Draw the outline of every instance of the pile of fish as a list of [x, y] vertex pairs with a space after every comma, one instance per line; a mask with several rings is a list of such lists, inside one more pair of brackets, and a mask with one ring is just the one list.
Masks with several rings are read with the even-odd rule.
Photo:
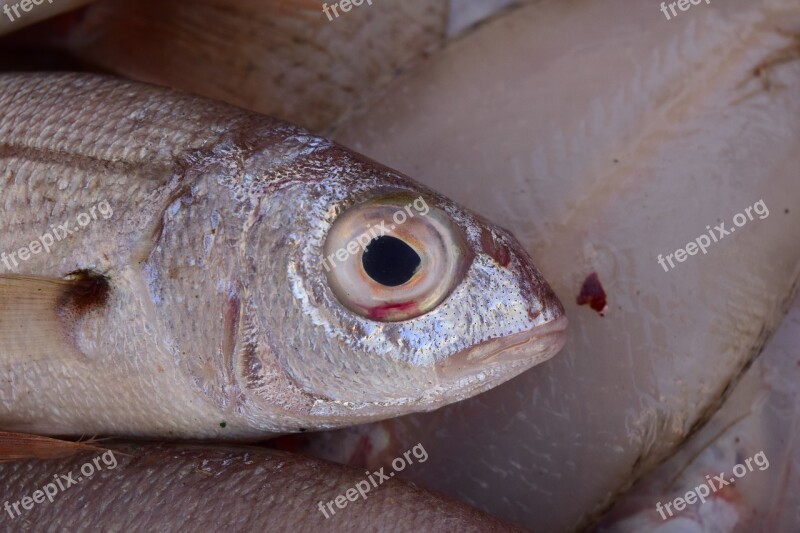
[[[794, 1], [734, 1], [699, 7], [667, 22], [650, 3], [620, 0], [603, 2], [542, 2], [486, 24], [396, 82], [379, 101], [335, 131], [334, 139], [407, 172], [511, 230], [532, 255], [565, 304], [571, 324], [565, 349], [559, 356], [493, 392], [430, 414], [392, 421], [373, 431], [427, 443], [432, 455], [430, 466], [413, 472], [414, 479], [517, 522], [546, 531], [564, 531], [587, 525], [608, 508], [636, 479], [670, 455], [718, 408], [782, 320], [800, 276], [800, 247], [794, 231], [800, 224], [800, 125], [800, 4]], [[591, 273], [596, 273], [609, 302], [604, 317], [574, 303]], [[319, 455], [340, 460], [363, 456], [338, 445], [355, 441], [346, 435], [322, 435], [308, 446]], [[666, 263], [666, 258], [695, 242], [693, 255]], [[702, 235], [710, 244], [701, 252], [695, 243]], [[470, 469], [459, 467], [470, 457]]]
[[[504, 531], [517, 525], [545, 532], [586, 529], [613, 507], [598, 528], [603, 531], [741, 531], [768, 523], [783, 531], [798, 526], [793, 497], [771, 505], [759, 496], [787, 485], [793, 453], [767, 446], [764, 439], [793, 438], [793, 412], [781, 412], [737, 441], [718, 437], [754, 398], [753, 367], [794, 369], [789, 358], [755, 360], [788, 310], [800, 278], [800, 246], [793, 233], [800, 221], [800, 7], [795, 0], [741, 0], [697, 5], [667, 20], [655, 5], [629, 0], [521, 3], [429, 0], [412, 4], [361, 2], [328, 21], [316, 2], [107, 0], [10, 35], [3, 46], [15, 66], [40, 46], [91, 73], [0, 73], [0, 174], [3, 179], [0, 248], [0, 428], [0, 480], [7, 489], [4, 524], [34, 528], [181, 529], [234, 524], [237, 529], [385, 530]], [[773, 463], [745, 480], [770, 489], [724, 490], [679, 514], [662, 517], [656, 504], [672, 502], [707, 474], [727, 471], [761, 451]], [[212, 439], [204, 444], [155, 444], [132, 439]], [[258, 447], [233, 447], [221, 441], [255, 441], [287, 434]], [[495, 18], [463, 29], [499, 7]], [[90, 435], [124, 440], [73, 441]], [[178, 515], [159, 505], [176, 501]], [[127, 508], [150, 508], [145, 518]]]

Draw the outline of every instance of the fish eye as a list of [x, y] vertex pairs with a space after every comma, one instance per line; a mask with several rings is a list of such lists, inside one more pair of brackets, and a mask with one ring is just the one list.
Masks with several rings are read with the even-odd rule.
[[433, 206], [421, 196], [393, 195], [374, 199], [351, 207], [338, 216], [327, 235], [323, 249], [322, 265], [334, 295], [348, 309], [360, 315], [377, 321], [386, 322], [406, 320], [431, 311], [443, 301], [463, 278], [471, 258], [464, 234], [447, 213]]

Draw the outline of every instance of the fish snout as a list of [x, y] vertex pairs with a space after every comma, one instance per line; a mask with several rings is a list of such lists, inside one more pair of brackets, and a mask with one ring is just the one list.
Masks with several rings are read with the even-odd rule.
[[562, 314], [555, 318], [526, 331], [507, 336], [484, 341], [467, 350], [454, 355], [437, 364], [436, 372], [441, 384], [453, 384], [468, 380], [477, 373], [485, 375], [483, 390], [494, 387], [530, 368], [548, 360], [561, 350], [566, 340], [567, 317]]
[[481, 322], [488, 334], [486, 338], [437, 362], [435, 372], [441, 386], [462, 391], [464, 398], [496, 386], [553, 357], [565, 344], [568, 321], [562, 304], [525, 249], [509, 231], [490, 225], [481, 235], [476, 262], [485, 268], [486, 279], [494, 280], [484, 288], [483, 317], [492, 319]]

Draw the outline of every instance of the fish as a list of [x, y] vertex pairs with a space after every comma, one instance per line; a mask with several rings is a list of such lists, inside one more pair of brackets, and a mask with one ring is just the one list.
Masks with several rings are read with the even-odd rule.
[[[667, 21], [654, 2], [608, 1], [545, 2], [523, 6], [477, 27], [396, 80], [385, 94], [344, 121], [331, 135], [336, 141], [407, 173], [514, 232], [563, 301], [571, 324], [563, 352], [503, 387], [432, 413], [411, 415], [339, 432], [305, 435], [304, 453], [356, 465], [395, 455], [396, 448], [382, 446], [382, 435], [397, 436], [387, 442], [424, 441], [432, 456], [426, 468], [412, 473], [412, 479], [523, 526], [549, 531], [570, 531], [591, 525], [637, 480], [670, 456], [713, 415], [783, 320], [800, 278], [799, 208], [800, 124], [800, 6], [795, 0], [705, 2]], [[604, 314], [575, 302], [591, 274], [605, 295]], [[665, 265], [658, 263], [698, 239], [712, 244]]]
[[2, 182], [2, 230], [0, 236], [0, 430], [54, 436], [108, 435], [156, 438], [259, 439], [290, 432], [326, 429], [440, 407], [495, 387], [556, 354], [563, 344], [567, 323], [562, 304], [513, 236], [407, 177], [296, 126], [218, 102], [153, 86], [95, 74], [0, 74], [0, 178]]
[[[725, 402], [704, 427], [699, 430], [667, 460], [637, 482], [615, 505], [595, 528], [597, 532], [618, 533], [637, 530], [668, 531], [679, 523], [694, 526], [695, 531], [794, 531], [800, 523], [800, 494], [796, 472], [798, 455], [796, 443], [800, 437], [798, 408], [800, 392], [797, 375], [800, 370], [797, 354], [797, 340], [800, 335], [800, 298], [795, 298], [790, 310], [764, 351], [745, 372]], [[665, 505], [685, 496], [689, 491], [708, 496], [701, 499], [689, 496], [695, 502], [680, 509]]]
[[79, 61], [81, 68], [171, 87], [225, 102], [289, 121], [321, 134], [393, 80], [399, 72], [411, 67], [447, 40], [448, 0], [418, 0], [414, 2], [371, 1], [334, 14], [330, 9], [339, 3], [307, 0], [172, 0], [167, 4], [159, 0], [114, 0], [92, 3], [79, 11], [57, 18], [23, 35], [14, 36], [18, 46], [60, 51]]
[[[86, 452], [58, 460], [32, 460], [0, 464], [0, 481], [5, 489], [0, 509], [0, 524], [7, 530], [46, 531], [80, 528], [107, 531], [166, 531], [234, 528], [238, 531], [286, 531], [301, 528], [311, 531], [418, 531], [425, 528], [474, 532], [507, 532], [524, 531], [473, 509], [403, 481], [389, 464], [373, 474], [296, 455], [250, 446], [220, 446], [209, 448], [196, 444], [116, 443], [103, 453]], [[421, 442], [401, 462], [400, 470], [423, 466], [428, 457]]]

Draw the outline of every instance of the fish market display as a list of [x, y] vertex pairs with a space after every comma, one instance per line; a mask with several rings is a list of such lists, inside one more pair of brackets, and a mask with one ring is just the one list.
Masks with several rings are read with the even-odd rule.
[[[507, 528], [463, 504], [537, 532], [700, 532], [795, 531], [798, 527], [796, 468], [797, 313], [785, 315], [800, 286], [800, 3], [796, 0], [643, 2], [635, 0], [426, 0], [422, 1], [104, 0], [23, 30], [29, 23], [84, 2], [13, 0], [0, 8], [0, 70], [75, 70], [101, 72], [137, 81], [84, 74], [0, 74], [0, 472], [2, 529], [194, 530], [199, 529], [347, 531], [501, 531]], [[136, 439], [203, 439], [202, 445], [126, 443]], [[262, 448], [231, 448], [220, 441], [261, 441]], [[405, 480], [445, 494], [460, 505], [406, 485]]]

